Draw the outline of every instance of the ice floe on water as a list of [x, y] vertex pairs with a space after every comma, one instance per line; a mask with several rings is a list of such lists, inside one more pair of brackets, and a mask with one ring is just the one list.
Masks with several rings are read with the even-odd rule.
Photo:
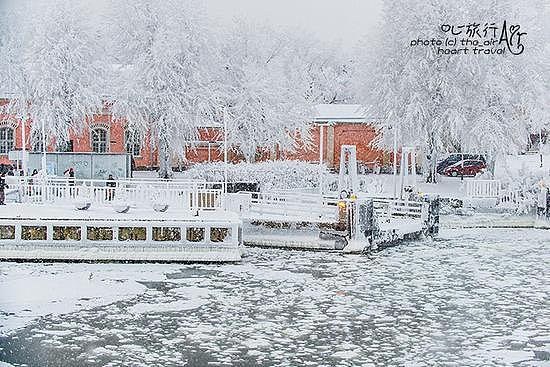
[[50, 314], [63, 314], [107, 304], [130, 298], [144, 291], [145, 287], [133, 280], [128, 280], [127, 275], [120, 272], [102, 272], [99, 267], [91, 265], [84, 265], [80, 267], [60, 264], [50, 266], [38, 264], [2, 263], [0, 268], [2, 273], [0, 280], [0, 335], [24, 326], [38, 317]]
[[[550, 361], [550, 309], [547, 295], [550, 290], [548, 266], [550, 258], [548, 232], [533, 230], [447, 230], [436, 239], [406, 244], [366, 256], [294, 251], [251, 249], [243, 264], [230, 265], [10, 264], [0, 263], [0, 303], [2, 326], [11, 334], [0, 339], [0, 359], [15, 365], [43, 366], [62, 358], [65, 365], [114, 366], [184, 365], [243, 366], [427, 366], [440, 365], [457, 366], [548, 365]], [[34, 292], [20, 291], [19, 287], [39, 288]], [[20, 322], [26, 311], [33, 315]], [[16, 330], [12, 325], [27, 326]]]

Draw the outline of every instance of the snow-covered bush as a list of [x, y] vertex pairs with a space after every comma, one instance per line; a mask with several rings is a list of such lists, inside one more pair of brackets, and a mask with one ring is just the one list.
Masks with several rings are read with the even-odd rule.
[[[304, 162], [287, 160], [289, 161], [275, 161], [269, 162], [228, 164], [228, 182], [252, 182], [260, 184], [260, 190], [265, 191], [283, 189], [295, 189], [299, 188], [312, 189], [319, 187], [319, 179], [322, 171], [324, 183], [334, 180], [332, 176], [324, 165], [321, 171], [319, 165]], [[224, 163], [206, 163], [204, 164], [197, 164], [187, 171], [183, 172], [181, 177], [191, 179], [200, 179], [220, 182], [224, 180]]]

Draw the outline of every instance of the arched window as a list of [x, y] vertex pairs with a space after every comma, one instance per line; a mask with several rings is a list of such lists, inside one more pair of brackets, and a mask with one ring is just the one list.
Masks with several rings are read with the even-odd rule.
[[14, 146], [14, 130], [13, 128], [4, 126], [5, 127], [0, 127], [0, 154], [8, 154], [9, 151], [13, 150]]
[[140, 156], [141, 146], [141, 137], [138, 131], [126, 130], [125, 133], [125, 142], [126, 152], [132, 154], [132, 156]]
[[108, 134], [106, 129], [102, 128], [94, 128], [92, 131], [92, 151], [98, 153], [104, 153], [108, 152]]

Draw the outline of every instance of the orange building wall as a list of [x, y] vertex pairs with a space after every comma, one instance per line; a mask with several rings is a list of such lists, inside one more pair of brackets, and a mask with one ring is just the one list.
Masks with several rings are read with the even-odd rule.
[[[336, 123], [333, 125], [334, 131], [333, 135], [334, 145], [331, 158], [329, 148], [329, 139], [328, 126], [323, 124], [323, 161], [333, 168], [339, 168], [341, 145], [355, 145], [357, 150], [357, 158], [358, 162], [371, 166], [376, 162], [379, 165], [389, 164], [390, 154], [371, 145], [377, 136], [377, 131], [372, 125], [362, 124]], [[307, 147], [302, 143], [300, 148], [293, 152], [282, 152], [283, 159], [292, 159], [303, 160], [313, 162], [319, 162], [319, 152], [320, 130], [318, 124], [310, 130], [312, 146]]]
[[[283, 159], [300, 160], [314, 162], [319, 162], [319, 154], [320, 130], [319, 125], [314, 125], [310, 130], [310, 144], [306, 145], [299, 136], [296, 140], [298, 148], [294, 151], [284, 151], [281, 155]], [[328, 139], [327, 134], [327, 127], [323, 127], [324, 131], [323, 133], [324, 135], [323, 141], [324, 145], [324, 152], [326, 152]]]
[[334, 147], [335, 145], [333, 161], [335, 162], [335, 167], [338, 167], [340, 161], [341, 145], [355, 145], [357, 153], [357, 161], [370, 166], [376, 163], [378, 165], [383, 165], [387, 153], [373, 146], [373, 143], [377, 137], [377, 132], [375, 128], [370, 125], [352, 124], [338, 124], [334, 126]]
[[[339, 164], [341, 145], [355, 145], [357, 149], [357, 161], [370, 167], [375, 164], [382, 165], [391, 165], [391, 154], [382, 150], [375, 148], [371, 145], [377, 135], [376, 129], [371, 125], [363, 124], [333, 123], [333, 151], [329, 153], [329, 127], [324, 124], [323, 155], [323, 160], [333, 168], [338, 168]], [[105, 109], [104, 113], [87, 118], [87, 126], [80, 131], [70, 131], [70, 138], [73, 142], [73, 152], [91, 152], [91, 129], [97, 126], [108, 128], [109, 144], [109, 153], [125, 153], [125, 135], [126, 121], [122, 119], [115, 119]], [[210, 162], [223, 161], [223, 130], [219, 128], [201, 128], [198, 133], [199, 143], [185, 147], [185, 156], [184, 165], [209, 161], [208, 142], [210, 142]], [[271, 152], [267, 149], [258, 149], [256, 160], [261, 161], [272, 159], [288, 159], [319, 162], [319, 146], [320, 134], [319, 125], [313, 125], [310, 131], [310, 144], [306, 145], [298, 136], [296, 140], [298, 148], [294, 151], [282, 151], [277, 147], [273, 147]], [[148, 133], [142, 141], [140, 155], [134, 157], [134, 168], [139, 169], [150, 169], [158, 167], [157, 150], [151, 148], [150, 141], [151, 137]], [[22, 149], [22, 130], [20, 120], [15, 131], [16, 149]], [[229, 160], [233, 162], [243, 161], [244, 157], [237, 152], [229, 150]], [[1, 107], [7, 101], [0, 99], [0, 121], [4, 120], [13, 121], [13, 117], [2, 113]], [[26, 129], [27, 142], [26, 149], [30, 149], [30, 122], [26, 122]], [[10, 164], [6, 155], [1, 155], [0, 163]], [[53, 143], [47, 149], [53, 151], [54, 147]], [[181, 163], [176, 160], [174, 165]]]

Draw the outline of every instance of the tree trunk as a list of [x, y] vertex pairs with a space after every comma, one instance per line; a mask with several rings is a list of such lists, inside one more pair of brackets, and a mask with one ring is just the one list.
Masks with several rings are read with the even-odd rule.
[[169, 143], [167, 139], [161, 136], [159, 139], [158, 151], [159, 159], [159, 169], [158, 173], [160, 178], [166, 178], [164, 179], [172, 178], [174, 174], [173, 174], [171, 162], [171, 153], [169, 147]]
[[423, 174], [425, 178], [427, 183], [437, 183], [437, 165], [438, 153], [435, 146], [433, 134], [429, 137], [428, 144], [425, 159], [423, 162]]
[[494, 179], [495, 175], [496, 153], [488, 153], [487, 155], [486, 153], [487, 166], [487, 170], [490, 174], [492, 179]]

